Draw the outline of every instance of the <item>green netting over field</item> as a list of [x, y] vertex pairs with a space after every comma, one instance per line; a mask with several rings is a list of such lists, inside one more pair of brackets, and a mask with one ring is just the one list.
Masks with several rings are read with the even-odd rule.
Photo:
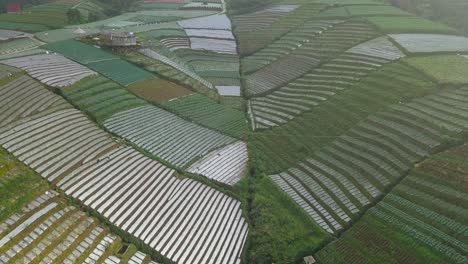
[[154, 75], [126, 61], [119, 59], [115, 60], [106, 60], [98, 62], [91, 63], [87, 65], [90, 68], [111, 79], [125, 86], [138, 81], [148, 79], [154, 77]]
[[56, 52], [61, 54], [71, 59], [83, 64], [87, 64], [92, 62], [96, 62], [106, 60], [118, 59], [118, 57], [113, 55], [98, 48], [83, 43], [75, 40], [67, 40], [63, 41], [57, 42], [44, 45], [42, 48]]

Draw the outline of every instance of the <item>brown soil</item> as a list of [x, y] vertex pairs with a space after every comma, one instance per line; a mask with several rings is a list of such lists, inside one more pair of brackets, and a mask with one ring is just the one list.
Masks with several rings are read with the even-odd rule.
[[186, 88], [175, 83], [158, 78], [152, 78], [154, 79], [144, 80], [133, 84], [128, 87], [129, 90], [139, 96], [153, 102], [160, 103], [168, 101], [172, 99], [192, 94], [193, 92]]

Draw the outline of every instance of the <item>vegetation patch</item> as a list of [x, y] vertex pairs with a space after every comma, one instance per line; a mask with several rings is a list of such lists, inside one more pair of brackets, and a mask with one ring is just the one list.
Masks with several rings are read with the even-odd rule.
[[47, 182], [43, 180], [30, 169], [15, 158], [2, 148], [0, 148], [0, 221], [2, 221], [12, 214], [17, 212], [41, 193], [45, 192], [48, 188]]
[[394, 6], [380, 5], [370, 5], [366, 6], [350, 6], [346, 7], [351, 16], [377, 16], [381, 15], [396, 16], [407, 16], [411, 14], [398, 8], [392, 7]]
[[250, 222], [250, 237], [245, 257], [246, 263], [299, 263], [301, 258], [315, 251], [330, 239], [329, 235], [319, 227], [287, 196], [279, 190], [271, 180], [264, 175], [264, 168], [261, 155], [253, 144], [249, 144], [250, 166], [249, 177], [241, 181], [238, 185], [240, 189], [241, 199], [248, 213]]
[[442, 24], [418, 17], [410, 17], [380, 16], [375, 17], [371, 17], [367, 18], [370, 22], [374, 24], [382, 31], [389, 33], [443, 33], [452, 34], [456, 32], [454, 29]]
[[157, 78], [153, 78], [134, 83], [128, 86], [128, 90], [141, 97], [149, 101], [156, 103], [161, 103], [165, 102], [181, 97], [189, 95], [193, 93], [192, 91], [182, 86], [172, 82], [163, 79]]
[[419, 69], [429, 76], [436, 80], [442, 84], [464, 84], [468, 83], [468, 59], [462, 56], [456, 55], [435, 55], [437, 56], [414, 57], [409, 58], [405, 59], [408, 64]]

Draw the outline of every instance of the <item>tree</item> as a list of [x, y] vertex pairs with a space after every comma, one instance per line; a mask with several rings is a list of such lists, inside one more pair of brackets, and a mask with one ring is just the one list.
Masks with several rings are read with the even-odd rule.
[[67, 11], [68, 24], [77, 24], [81, 22], [81, 15], [79, 11], [75, 8], [72, 8]]

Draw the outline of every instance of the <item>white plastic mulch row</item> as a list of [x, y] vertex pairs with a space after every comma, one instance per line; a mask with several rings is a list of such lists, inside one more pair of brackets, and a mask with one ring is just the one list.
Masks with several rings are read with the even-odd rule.
[[284, 4], [280, 4], [278, 5], [274, 5], [266, 8], [260, 11], [257, 11], [257, 13], [266, 12], [277, 12], [288, 13], [292, 11], [293, 11], [299, 7], [299, 5]]
[[11, 39], [27, 37], [31, 37], [32, 35], [28, 33], [17, 31], [0, 29], [0, 41], [5, 41]]
[[218, 132], [208, 129], [187, 121], [169, 112], [165, 111], [153, 106], [143, 106], [115, 114], [110, 118], [105, 121], [104, 126], [114, 133], [128, 140], [152, 154], [180, 167], [183, 167], [194, 160], [204, 156], [214, 149], [236, 141], [235, 139], [224, 135]]
[[96, 74], [95, 72], [87, 68], [60, 55], [46, 54], [42, 54], [38, 55], [35, 55], [4, 60], [0, 62], [4, 64], [20, 68], [26, 71], [30, 75], [45, 84], [54, 87], [63, 87], [71, 85], [88, 76]]
[[185, 32], [187, 36], [192, 37], [202, 37], [206, 38], [219, 39], [234, 40], [234, 36], [230, 30], [223, 30], [203, 29], [185, 29]]
[[241, 96], [241, 87], [239, 86], [216, 86], [216, 88], [219, 94], [223, 96]]
[[198, 50], [212, 51], [213, 52], [225, 54], [233, 54], [233, 55], [237, 54], [237, 45], [235, 41], [233, 40], [216, 39], [204, 38], [194, 37], [190, 37], [190, 39], [191, 49]]
[[[239, 263], [242, 251], [248, 231], [248, 226], [244, 218], [238, 201], [216, 190], [191, 179], [180, 179], [173, 170], [129, 147], [121, 146], [78, 111], [74, 109], [65, 109], [37, 117], [33, 116], [18, 123], [14, 127], [0, 128], [0, 145], [48, 180], [57, 182], [57, 186], [68, 194], [103, 215], [112, 223], [138, 238], [171, 260], [181, 263]], [[135, 136], [143, 138], [150, 144], [155, 143], [154, 139], [165, 138], [164, 145], [158, 146], [167, 154], [176, 153], [185, 160], [184, 153], [193, 158], [235, 141], [236, 140], [204, 128], [199, 127], [164, 111], [160, 112], [162, 119], [154, 115], [159, 110], [138, 108], [132, 117], [127, 111], [114, 120], [113, 125], [129, 131], [138, 131]], [[71, 263], [79, 257], [81, 251], [77, 250], [68, 256], [65, 263]], [[138, 121], [136, 126], [126, 118]], [[14, 101], [15, 94], [6, 97]], [[178, 135], [170, 139], [170, 133]], [[123, 118], [123, 123], [119, 123], [119, 118]]]
[[184, 73], [194, 79], [200, 82], [209, 88], [213, 88], [213, 86], [211, 83], [204, 79], [194, 72], [186, 67], [178, 63], [173, 60], [150, 49], [146, 48], [147, 49], [141, 49], [140, 52], [141, 53], [146, 56], [164, 63]]
[[166, 38], [159, 41], [172, 51], [179, 49], [186, 49], [190, 48], [189, 38]]
[[207, 16], [198, 18], [194, 18], [180, 21], [177, 22], [179, 26], [180, 26], [185, 29], [208, 29], [227, 30], [231, 30], [231, 22], [228, 17], [224, 14], [217, 14], [215, 15]]
[[273, 5], [262, 10], [251, 13], [241, 15], [233, 16], [233, 21], [236, 26], [236, 31], [242, 32], [243, 31], [253, 31], [268, 27], [283, 16], [287, 15], [288, 13], [293, 11], [299, 7], [299, 5]]
[[229, 185], [232, 185], [239, 181], [244, 175], [248, 159], [247, 148], [246, 144], [243, 142], [237, 142], [217, 150], [213, 151], [201, 159], [190, 166], [187, 170], [192, 173], [203, 175], [207, 177]]
[[0, 128], [13, 122], [19, 118], [23, 118], [29, 116], [42, 112], [49, 108], [56, 109], [64, 109], [70, 107], [70, 105], [62, 99], [46, 89], [38, 82], [27, 76], [22, 76], [0, 87]]
[[[175, 177], [174, 171], [148, 158], [128, 147], [123, 147], [96, 162], [86, 164], [74, 173], [62, 179], [58, 184], [67, 194], [77, 198], [107, 218], [115, 225], [140, 239], [159, 252], [174, 261], [182, 263], [206, 263], [212, 254], [211, 260], [217, 259], [216, 263], [234, 263], [240, 252], [247, 230], [247, 224], [241, 216], [240, 203], [231, 198], [197, 182], [189, 179], [179, 179]], [[221, 238], [220, 242], [214, 243]]]
[[420, 53], [443, 52], [468, 52], [468, 38], [461, 36], [449, 35], [427, 34], [390, 34], [389, 36], [400, 45], [410, 53]]
[[379, 58], [383, 58], [391, 61], [399, 59], [405, 57], [405, 54], [397, 47], [390, 41], [389, 41], [387, 37], [381, 37], [374, 39], [358, 45], [354, 47], [346, 52], [365, 55]]

